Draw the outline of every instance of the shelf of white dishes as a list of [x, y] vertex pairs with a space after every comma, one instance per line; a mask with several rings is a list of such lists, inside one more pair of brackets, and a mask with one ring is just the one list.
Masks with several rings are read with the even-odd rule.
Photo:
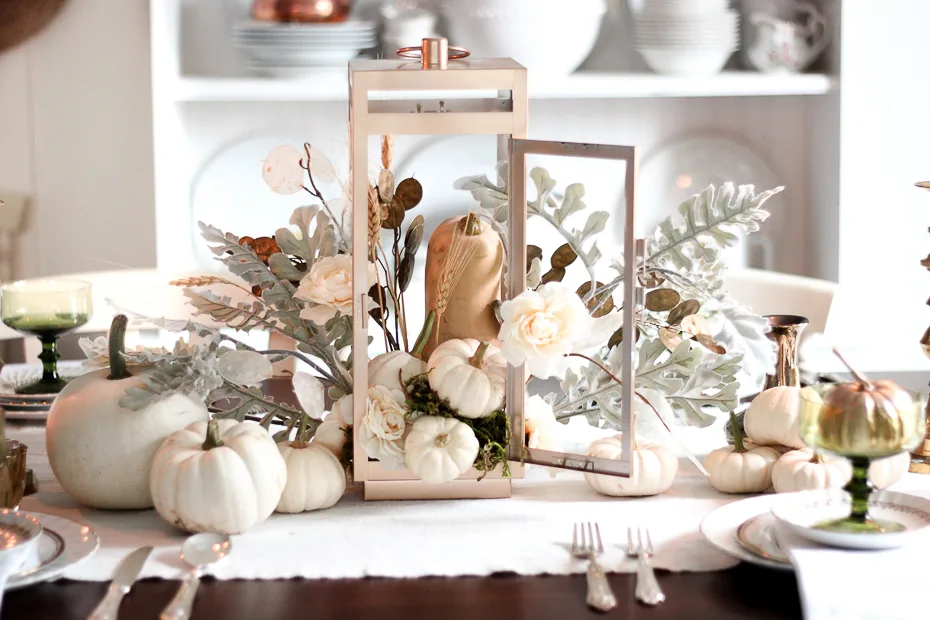
[[[529, 89], [531, 99], [606, 99], [684, 97], [807, 96], [828, 94], [837, 84], [833, 77], [822, 74], [765, 74], [754, 72], [728, 71], [711, 77], [689, 77], [665, 76], [647, 73], [609, 73], [581, 72], [560, 79], [530, 78]], [[347, 84], [345, 76], [335, 72], [299, 78], [273, 78], [251, 77], [233, 78], [181, 77], [175, 84], [172, 98], [179, 102], [298, 102], [347, 100]]]

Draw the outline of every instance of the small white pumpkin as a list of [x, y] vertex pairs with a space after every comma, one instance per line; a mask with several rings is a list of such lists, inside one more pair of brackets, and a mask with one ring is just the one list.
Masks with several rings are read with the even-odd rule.
[[711, 484], [719, 491], [726, 493], [760, 493], [765, 491], [771, 486], [773, 466], [781, 455], [775, 448], [763, 446], [757, 447], [744, 443], [735, 414], [730, 412], [731, 424], [734, 431], [734, 445], [713, 450], [705, 459], [704, 466], [708, 473]]
[[315, 432], [311, 441], [314, 445], [328, 449], [338, 460], [340, 458], [344, 447], [347, 441], [347, 433], [348, 425], [336, 416], [330, 414], [320, 425]]
[[405, 441], [405, 462], [408, 469], [426, 483], [444, 483], [455, 479], [470, 469], [478, 455], [479, 443], [472, 429], [467, 425], [455, 419], [437, 416], [422, 416], [415, 421], [411, 430]]
[[838, 488], [843, 486], [850, 480], [852, 473], [851, 465], [846, 459], [837, 457], [825, 457], [808, 449], [787, 452], [778, 459], [772, 470], [772, 482], [776, 493], [782, 493], [817, 489]]
[[777, 386], [764, 391], [753, 399], [744, 417], [744, 425], [746, 437], [757, 445], [782, 445], [797, 449], [804, 448], [806, 445], [799, 435], [798, 424], [798, 417], [803, 408], [820, 406], [823, 401], [817, 392], [810, 388], [802, 388], [787, 386]]
[[427, 366], [423, 361], [404, 351], [392, 351], [378, 356], [369, 362], [368, 369], [369, 376], [368, 381], [368, 386], [384, 386], [391, 390], [398, 390], [403, 391], [403, 385], [413, 377], [427, 372]]
[[469, 338], [448, 340], [437, 346], [428, 360], [429, 386], [463, 417], [476, 418], [487, 416], [503, 405], [507, 371], [507, 363], [499, 349], [488, 343]]
[[909, 469], [911, 459], [910, 454], [905, 452], [900, 454], [872, 461], [869, 467], [869, 478], [873, 484], [878, 489], [885, 489], [902, 479]]
[[254, 422], [239, 423], [234, 420], [212, 420], [193, 424], [170, 435], [155, 456], [151, 474], [151, 487], [155, 508], [165, 521], [190, 532], [213, 532], [231, 535], [241, 533], [263, 521], [273, 512], [280, 499], [287, 480], [287, 467], [274, 441], [264, 428]]
[[323, 509], [333, 506], [342, 496], [346, 487], [346, 476], [342, 465], [326, 446], [300, 441], [288, 441], [277, 445], [286, 464], [287, 470], [287, 482], [276, 508], [276, 512], [293, 513]]
[[[650, 496], [662, 493], [672, 485], [678, 469], [678, 460], [674, 453], [662, 445], [639, 442], [632, 452], [633, 476], [629, 478], [599, 474], [584, 473], [585, 481], [598, 492], [609, 496], [624, 497]], [[622, 455], [622, 435], [600, 439], [591, 444], [587, 451], [588, 456], [609, 459], [620, 459]]]
[[50, 410], [46, 426], [46, 448], [51, 468], [62, 487], [80, 503], [91, 507], [107, 509], [145, 509], [153, 506], [149, 483], [153, 458], [166, 437], [194, 422], [207, 419], [209, 414], [202, 400], [177, 393], [159, 400], [144, 409], [136, 411], [124, 408], [119, 403], [129, 387], [142, 388], [144, 373], [131, 375], [122, 354], [127, 318], [120, 314], [113, 321], [109, 336], [110, 368], [87, 373], [71, 381], [56, 398]]

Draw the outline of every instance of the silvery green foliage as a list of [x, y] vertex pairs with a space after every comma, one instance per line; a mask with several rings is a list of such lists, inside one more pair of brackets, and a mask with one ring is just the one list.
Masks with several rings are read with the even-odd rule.
[[[635, 383], [637, 388], [653, 388], [666, 396], [676, 416], [675, 423], [701, 427], [709, 426], [716, 417], [708, 410], [727, 412], [736, 407], [738, 383], [735, 379], [741, 360], [740, 356], [715, 355], [687, 340], [679, 344], [674, 351], [668, 351], [659, 340], [647, 339], [642, 342], [636, 354], [636, 370]], [[601, 426], [618, 430], [622, 428], [621, 387], [593, 363], [583, 366], [579, 374], [570, 372], [562, 382], [563, 396], [555, 401], [554, 412], [563, 421], [576, 415], [584, 415], [592, 425]], [[615, 375], [619, 375], [622, 363], [620, 347], [615, 347], [605, 359], [595, 358]]]
[[783, 186], [755, 194], [753, 185], [741, 185], [737, 190], [732, 183], [725, 183], [719, 188], [710, 185], [700, 193], [685, 200], [679, 207], [677, 216], [673, 215], [662, 221], [646, 244], [646, 267], [670, 267], [680, 271], [691, 272], [696, 270], [701, 262], [711, 264], [717, 261], [722, 250], [734, 246], [739, 240], [738, 233], [748, 234], [759, 230], [760, 223], [769, 217], [769, 213], [760, 207], [771, 197], [782, 191]]
[[[274, 267], [275, 257], [287, 258], [285, 254], [297, 256], [305, 260], [311, 266], [319, 257], [332, 256], [337, 253], [338, 245], [338, 236], [328, 215], [322, 211], [319, 205], [298, 207], [292, 214], [289, 223], [300, 230], [299, 239], [290, 228], [279, 228], [275, 233], [275, 240], [284, 254], [272, 256], [270, 261]], [[283, 263], [279, 258], [277, 262]], [[288, 265], [292, 264], [287, 260]]]
[[[202, 291], [185, 292], [200, 310], [233, 328], [246, 330], [257, 327], [274, 330], [296, 341], [298, 350], [316, 357], [322, 364], [308, 361], [322, 376], [347, 392], [351, 390], [351, 378], [347, 366], [338, 359], [336, 351], [351, 344], [351, 317], [336, 317], [322, 327], [299, 317], [305, 303], [295, 297], [296, 288], [288, 278], [294, 275], [275, 254], [269, 260], [284, 276], [280, 277], [250, 249], [239, 245], [239, 237], [199, 222], [202, 237], [211, 244], [211, 250], [232, 272], [245, 280], [248, 284], [262, 288], [261, 300], [248, 303], [232, 304], [230, 299]], [[297, 208], [290, 221], [301, 231], [299, 239], [290, 229], [279, 229], [286, 250], [304, 258], [311, 263], [321, 256], [327, 256], [336, 252], [336, 235], [329, 217], [315, 206]]]
[[[530, 170], [530, 177], [536, 188], [536, 198], [527, 204], [528, 215], [542, 218], [554, 227], [563, 237], [576, 254], [587, 270], [592, 285], [586, 298], [594, 296], [596, 285], [595, 267], [602, 256], [596, 242], [596, 236], [605, 229], [609, 214], [605, 211], [596, 211], [589, 214], [581, 228], [574, 226], [569, 227], [569, 218], [587, 208], [584, 202], [584, 185], [576, 183], [568, 185], [563, 195], [557, 198], [554, 192], [557, 183], [545, 168], [537, 167]], [[454, 183], [455, 188], [471, 192], [481, 208], [498, 226], [499, 233], [506, 226], [509, 204], [506, 163], [500, 163], [497, 168], [498, 178], [497, 183], [492, 182], [485, 174], [461, 178]]]
[[174, 394], [187, 395], [204, 400], [212, 392], [223, 385], [224, 381], [217, 368], [217, 345], [213, 341], [209, 345], [196, 347], [192, 355], [160, 360], [138, 376], [142, 384], [137, 387], [129, 387], [119, 403], [123, 407], [132, 410], [142, 410], [156, 402]]

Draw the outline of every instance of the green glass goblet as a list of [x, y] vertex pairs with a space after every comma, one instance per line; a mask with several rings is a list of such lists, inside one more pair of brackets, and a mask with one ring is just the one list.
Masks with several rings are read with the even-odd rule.
[[851, 497], [851, 512], [846, 518], [819, 524], [819, 528], [838, 531], [872, 533], [901, 531], [905, 528], [899, 523], [876, 520], [869, 513], [869, 498], [874, 489], [868, 477], [870, 461], [910, 451], [921, 442], [926, 421], [926, 411], [908, 392], [889, 381], [870, 381], [850, 367], [838, 352], [834, 351], [852, 373], [855, 381], [834, 386], [825, 396], [822, 403], [807, 402], [799, 411], [798, 419], [800, 436], [812, 448], [850, 458], [853, 472], [851, 479], [844, 488]]
[[16, 392], [22, 394], [51, 394], [60, 392], [67, 382], [58, 375], [57, 362], [60, 356], [57, 350], [57, 342], [60, 336], [87, 323], [92, 314], [92, 301], [91, 284], [85, 281], [62, 279], [33, 279], [14, 282], [0, 286], [0, 317], [5, 325], [19, 332], [38, 337], [43, 345], [39, 358], [43, 365], [43, 375], [37, 382], [16, 388]]

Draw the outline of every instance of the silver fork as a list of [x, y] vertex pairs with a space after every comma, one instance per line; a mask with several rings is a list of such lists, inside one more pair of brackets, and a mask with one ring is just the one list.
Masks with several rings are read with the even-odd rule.
[[617, 607], [617, 600], [610, 587], [605, 572], [596, 560], [596, 556], [602, 554], [604, 550], [598, 524], [588, 522], [586, 531], [584, 522], [573, 525], [573, 533], [571, 553], [575, 557], [589, 560], [587, 575], [587, 594], [586, 601], [589, 606], [601, 612], [607, 612]]
[[[637, 527], [636, 541], [634, 545], [633, 528], [628, 528], [628, 536], [627, 555], [638, 559], [637, 581], [635, 589], [635, 597], [643, 603], [652, 606], [657, 605], [665, 600], [665, 596], [658, 583], [650, 559], [655, 553], [648, 528], [641, 528]], [[643, 531], [645, 531], [645, 546], [643, 539]]]

